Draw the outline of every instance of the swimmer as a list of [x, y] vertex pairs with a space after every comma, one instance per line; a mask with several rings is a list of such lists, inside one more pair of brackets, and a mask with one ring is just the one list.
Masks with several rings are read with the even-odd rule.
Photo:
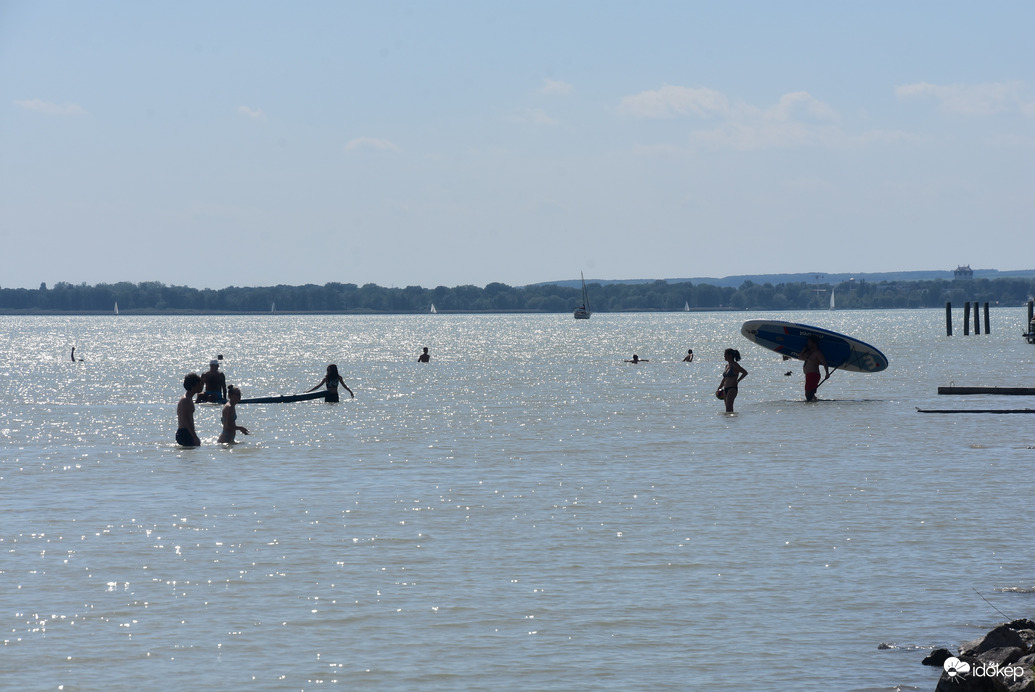
[[347, 391], [349, 391], [351, 398], [355, 397], [354, 393], [345, 383], [338, 371], [336, 364], [331, 364], [327, 366], [326, 374], [322, 380], [315, 386], [306, 392], [314, 391], [325, 385], [327, 389], [326, 401], [331, 402], [339, 402], [338, 387], [339, 383]]
[[194, 416], [195, 408], [194, 397], [201, 392], [203, 384], [200, 376], [195, 373], [189, 373], [184, 377], [183, 386], [186, 394], [178, 401], [177, 410], [178, 427], [175, 437], [178, 444], [187, 447], [201, 446], [201, 442], [195, 431]]
[[221, 418], [223, 428], [217, 442], [222, 443], [235, 443], [235, 433], [238, 431], [245, 435], [249, 435], [247, 427], [236, 425], [237, 415], [236, 405], [240, 402], [242, 396], [241, 391], [238, 387], [231, 385], [228, 388], [228, 401], [222, 409]]
[[198, 395], [196, 402], [222, 403], [227, 401], [227, 392], [226, 379], [224, 374], [218, 370], [219, 366], [219, 360], [213, 358], [210, 362], [210, 370], [200, 376], [204, 384], [204, 393]]

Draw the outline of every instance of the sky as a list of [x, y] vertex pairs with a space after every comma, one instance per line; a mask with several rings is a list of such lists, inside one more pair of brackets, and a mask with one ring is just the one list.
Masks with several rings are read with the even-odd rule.
[[972, 268], [1008, 270], [1035, 268], [1032, 233], [1035, 216], [1035, 2], [879, 1], [870, 2], [464, 1], [148, 2], [0, 0], [0, 287], [152, 281], [201, 288], [338, 282], [387, 286], [521, 285], [564, 279], [650, 279], [797, 272], [872, 272]]

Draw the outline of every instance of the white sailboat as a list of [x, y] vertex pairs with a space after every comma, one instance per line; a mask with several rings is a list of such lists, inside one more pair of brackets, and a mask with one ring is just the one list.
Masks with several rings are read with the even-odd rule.
[[115, 302], [114, 307], [114, 314], [117, 315], [119, 314], [119, 311], [117, 302]]
[[829, 308], [830, 310], [834, 310], [836, 309], [835, 304], [835, 298], [834, 289], [832, 286], [831, 291], [830, 300], [829, 304]]
[[436, 314], [437, 312], [437, 310], [434, 304], [432, 303], [430, 307], [430, 313], [432, 314]]
[[574, 310], [574, 319], [590, 319], [591, 313], [585, 281], [584, 274], [580, 272], [582, 279], [582, 292], [583, 300], [582, 305]]
[[276, 313], [276, 309], [275, 302], [272, 302], [271, 305], [271, 314], [275, 314]]
[[685, 302], [684, 310], [685, 312], [689, 312], [690, 311], [690, 307], [688, 302], [689, 301]]

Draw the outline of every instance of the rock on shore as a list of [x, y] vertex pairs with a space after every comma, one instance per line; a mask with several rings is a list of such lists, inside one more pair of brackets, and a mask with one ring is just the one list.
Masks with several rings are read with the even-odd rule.
[[925, 665], [941, 666], [944, 670], [934, 692], [1035, 692], [1035, 622], [1028, 619], [1019, 619], [996, 627], [980, 638], [961, 646], [957, 657], [941, 648], [923, 660]]

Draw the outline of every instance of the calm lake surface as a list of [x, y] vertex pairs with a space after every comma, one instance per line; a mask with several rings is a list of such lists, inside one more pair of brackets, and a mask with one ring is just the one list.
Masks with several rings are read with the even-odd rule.
[[[937, 396], [938, 385], [1035, 386], [1035, 348], [1023, 341], [1024, 308], [992, 310], [992, 334], [946, 337], [943, 310], [769, 313], [598, 314], [577, 323], [570, 315], [456, 316], [0, 317], [7, 339], [0, 356], [0, 687], [23, 690], [250, 689], [477, 690], [933, 690], [940, 671], [919, 665], [929, 647], [958, 645], [1007, 618], [1035, 617], [1035, 548], [1031, 525], [1035, 480], [1035, 417], [917, 414], [916, 408], [1035, 408], [1029, 397]], [[818, 390], [823, 402], [804, 404], [800, 362], [788, 363], [739, 336], [743, 320], [768, 317], [812, 324], [856, 336], [884, 351], [892, 364], [883, 374], [836, 373]], [[328, 363], [336, 363], [356, 399], [239, 406], [239, 422], [251, 430], [234, 445], [218, 445], [219, 407], [199, 406], [195, 420], [205, 446], [185, 450], [172, 441], [184, 373], [203, 370], [217, 353], [246, 397], [299, 392], [318, 384]], [[728, 345], [739, 349], [748, 372], [731, 417], [714, 397]], [[431, 364], [415, 363], [422, 346], [430, 347]], [[634, 352], [650, 363], [625, 365]], [[73, 344], [85, 362], [69, 362]], [[693, 347], [694, 363], [679, 361]]]

